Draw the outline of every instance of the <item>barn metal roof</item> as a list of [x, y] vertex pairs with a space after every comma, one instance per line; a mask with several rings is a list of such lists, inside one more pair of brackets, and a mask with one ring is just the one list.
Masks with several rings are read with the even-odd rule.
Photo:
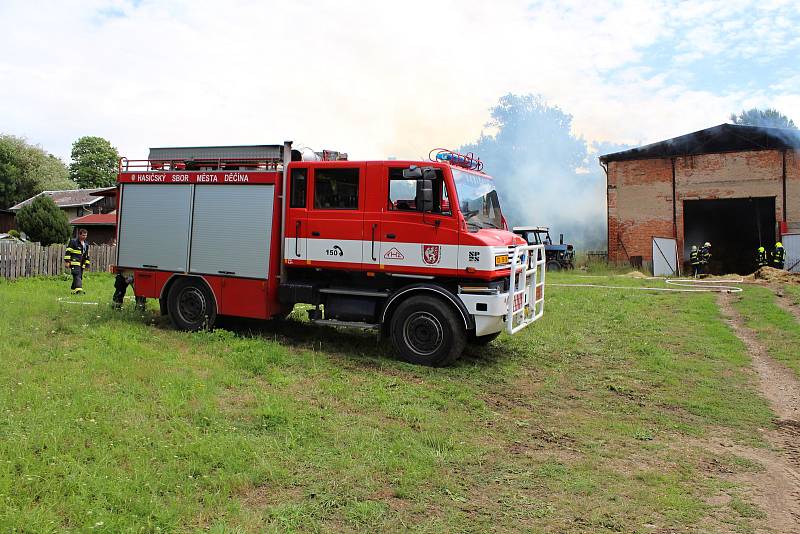
[[619, 161], [673, 157], [713, 153], [800, 148], [800, 131], [791, 129], [758, 127], [729, 124], [722, 124], [666, 140], [619, 152], [603, 155], [598, 158], [604, 164], [613, 161]]

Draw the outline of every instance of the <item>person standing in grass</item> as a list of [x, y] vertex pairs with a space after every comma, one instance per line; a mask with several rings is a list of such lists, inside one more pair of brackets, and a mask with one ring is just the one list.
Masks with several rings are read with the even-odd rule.
[[75, 294], [79, 294], [84, 292], [82, 285], [82, 277], [84, 269], [88, 268], [90, 263], [89, 254], [89, 246], [86, 240], [89, 232], [85, 229], [80, 229], [77, 233], [77, 237], [70, 240], [66, 248], [64, 259], [65, 265], [70, 271], [72, 275], [71, 293]]
[[694, 278], [698, 277], [700, 273], [700, 269], [701, 263], [700, 253], [697, 246], [693, 245], [691, 250], [690, 257], [690, 262], [692, 269], [692, 274]]
[[711, 250], [711, 246], [710, 242], [705, 242], [700, 250], [701, 268], [701, 274], [709, 274], [709, 263], [712, 255]]
[[[112, 297], [112, 306], [116, 309], [121, 309], [128, 286], [133, 286], [134, 281], [134, 277], [132, 273], [123, 275], [123, 273], [117, 273], [115, 279], [114, 288], [115, 286], [115, 291]], [[137, 309], [143, 312], [146, 308], [146, 298], [137, 296], [136, 295], [135, 299]]]

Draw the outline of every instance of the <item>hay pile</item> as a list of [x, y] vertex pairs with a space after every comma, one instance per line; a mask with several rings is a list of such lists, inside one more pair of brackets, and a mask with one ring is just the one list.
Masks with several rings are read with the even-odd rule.
[[629, 272], [624, 275], [631, 278], [640, 279], [645, 279], [649, 278], [648, 275], [644, 274], [639, 271], [633, 271]]
[[767, 282], [794, 284], [800, 285], [800, 273], [793, 273], [783, 270], [776, 269], [768, 266], [765, 266], [753, 273], [752, 277], [757, 280], [763, 280]]

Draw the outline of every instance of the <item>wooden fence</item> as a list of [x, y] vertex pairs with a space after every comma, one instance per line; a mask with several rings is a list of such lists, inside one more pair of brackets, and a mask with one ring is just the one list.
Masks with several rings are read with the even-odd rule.
[[[53, 245], [46, 247], [35, 244], [22, 243], [13, 241], [0, 241], [0, 277], [11, 279], [29, 276], [50, 276], [59, 275], [68, 271], [64, 264], [65, 245]], [[116, 247], [108, 245], [90, 245], [89, 250], [90, 266], [88, 270], [92, 272], [107, 272], [114, 261]]]

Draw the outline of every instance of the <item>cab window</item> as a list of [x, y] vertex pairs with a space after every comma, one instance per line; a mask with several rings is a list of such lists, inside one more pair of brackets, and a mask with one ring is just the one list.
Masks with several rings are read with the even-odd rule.
[[[387, 206], [390, 211], [418, 211], [417, 206], [417, 184], [416, 180], [410, 180], [403, 177], [403, 168], [391, 168], [389, 172], [388, 203]], [[451, 210], [442, 171], [437, 169], [436, 172], [436, 178], [433, 183], [434, 196], [433, 209], [433, 213], [445, 215], [451, 215]]]
[[290, 208], [306, 208], [307, 176], [307, 169], [292, 169], [291, 176], [291, 185]]
[[314, 209], [345, 210], [358, 210], [359, 170], [356, 168], [339, 169], [316, 169], [314, 180]]

